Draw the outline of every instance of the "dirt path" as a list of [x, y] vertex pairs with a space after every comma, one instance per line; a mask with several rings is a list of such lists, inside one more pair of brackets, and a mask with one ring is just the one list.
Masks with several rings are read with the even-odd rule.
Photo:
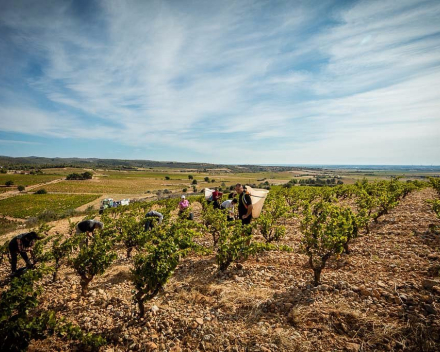
[[[43, 183], [33, 185], [26, 187], [26, 192], [30, 191], [39, 187], [51, 184], [58, 183], [65, 180], [63, 177], [62, 179], [58, 179]], [[19, 195], [21, 192], [17, 190], [13, 190], [15, 191], [11, 191], [5, 192], [0, 194], [0, 200], [5, 199]]]

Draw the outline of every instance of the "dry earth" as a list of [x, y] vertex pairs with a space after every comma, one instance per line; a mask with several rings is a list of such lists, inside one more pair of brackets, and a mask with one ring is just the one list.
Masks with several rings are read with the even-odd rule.
[[[182, 261], [173, 277], [159, 296], [148, 304], [149, 311], [143, 319], [137, 318], [132, 298], [130, 275], [130, 260], [125, 259], [125, 251], [120, 248], [117, 262], [102, 276], [92, 281], [90, 294], [86, 297], [80, 297], [79, 279], [69, 267], [62, 269], [59, 282], [51, 283], [47, 280], [42, 301], [45, 308], [57, 311], [58, 315], [78, 324], [85, 330], [103, 334], [110, 343], [102, 351], [305, 351], [440, 351], [440, 282], [439, 278], [440, 256], [440, 235], [428, 231], [429, 224], [440, 225], [440, 222], [424, 200], [437, 197], [431, 188], [410, 195], [371, 229], [371, 234], [357, 239], [351, 246], [351, 253], [329, 263], [322, 276], [322, 285], [315, 288], [310, 285], [312, 273], [308, 268], [306, 256], [298, 253], [300, 237], [298, 218], [288, 222], [288, 235], [283, 241], [296, 249], [293, 253], [268, 252], [242, 263], [233, 264], [225, 274], [218, 274], [213, 255], [207, 257], [191, 256]], [[45, 341], [32, 343], [30, 351], [75, 350], [75, 345], [52, 338]], [[52, 232], [67, 233], [68, 222], [64, 220], [55, 223]], [[4, 263], [0, 268], [0, 279], [8, 275], [8, 266]], [[201, 207], [195, 205], [196, 219]]]

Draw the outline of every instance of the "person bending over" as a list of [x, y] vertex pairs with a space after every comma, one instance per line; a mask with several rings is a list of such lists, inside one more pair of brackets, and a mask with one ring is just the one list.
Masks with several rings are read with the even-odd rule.
[[[11, 240], [9, 244], [9, 248], [11, 259], [11, 270], [14, 275], [17, 271], [17, 265], [18, 253], [23, 258], [26, 263], [26, 268], [32, 268], [35, 263], [35, 257], [33, 252], [33, 248], [36, 240], [42, 238], [35, 232], [31, 232], [18, 235]], [[30, 260], [27, 254], [28, 251], [32, 258], [33, 264]]]
[[238, 202], [239, 201], [235, 198], [233, 199], [229, 199], [225, 201], [221, 204], [221, 209], [227, 209], [228, 211], [228, 215], [227, 220], [229, 221], [233, 221], [235, 217], [234, 207]]
[[145, 226], [145, 231], [149, 231], [150, 230], [154, 227], [154, 223], [153, 218], [157, 218], [158, 219], [158, 223], [161, 224], [163, 220], [163, 214], [159, 213], [161, 212], [154, 211], [150, 211], [145, 215], [146, 219]]
[[100, 229], [101, 231], [104, 227], [104, 223], [94, 220], [86, 220], [77, 224], [76, 229], [76, 234], [86, 233], [86, 245], [88, 245], [88, 239], [93, 237], [93, 233], [95, 229]]

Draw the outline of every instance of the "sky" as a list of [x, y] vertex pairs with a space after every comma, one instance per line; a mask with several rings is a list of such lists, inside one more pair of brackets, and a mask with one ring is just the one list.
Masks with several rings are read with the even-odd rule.
[[329, 1], [260, 0], [210, 1], [205, 0], [79, 1], [12, 1], [0, 0], [0, 156], [87, 157], [242, 164], [339, 164], [440, 165], [440, 1], [407, 0]]

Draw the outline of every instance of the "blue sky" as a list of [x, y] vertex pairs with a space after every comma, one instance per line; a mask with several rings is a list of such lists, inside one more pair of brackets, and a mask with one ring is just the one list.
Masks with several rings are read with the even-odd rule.
[[440, 164], [440, 1], [383, 1], [104, 1], [1, 1], [0, 7], [0, 156], [90, 157], [261, 164]]

